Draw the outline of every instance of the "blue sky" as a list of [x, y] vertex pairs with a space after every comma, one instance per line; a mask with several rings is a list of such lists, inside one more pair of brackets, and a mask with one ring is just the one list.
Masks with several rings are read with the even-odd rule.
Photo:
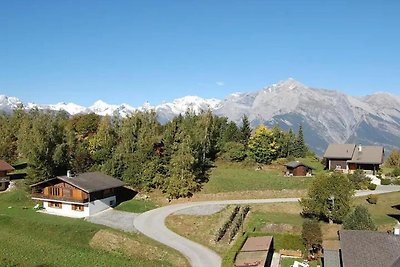
[[88, 1], [14, 1], [0, 0], [0, 93], [38, 103], [73, 102], [88, 106], [98, 99], [115, 104], [125, 102], [137, 107], [148, 100], [152, 105], [187, 95], [221, 98], [235, 91], [254, 91], [278, 81], [292, 77], [309, 86], [338, 90], [354, 95], [366, 95], [378, 90], [400, 94], [400, 18], [398, 14], [400, 2], [395, 0], [377, 1], [302, 1], [298, 0], [256, 1], [193, 1], [189, 0], [173, 1]]

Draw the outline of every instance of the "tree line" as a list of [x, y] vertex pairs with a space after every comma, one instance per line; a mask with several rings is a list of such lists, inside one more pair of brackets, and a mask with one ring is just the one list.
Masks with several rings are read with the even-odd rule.
[[137, 112], [125, 118], [114, 116], [100, 116], [93, 113], [70, 116], [65, 112], [55, 112], [36, 110], [26, 111], [20, 108], [9, 114], [0, 114], [0, 158], [12, 163], [24, 161], [28, 163], [27, 180], [30, 184], [60, 175], [64, 175], [68, 169], [78, 173], [89, 171], [100, 171], [123, 180], [127, 184], [139, 190], [161, 189], [169, 198], [187, 197], [200, 189], [202, 184], [208, 181], [208, 171], [217, 157], [233, 161], [247, 160], [267, 164], [280, 157], [304, 157], [309, 150], [305, 144], [301, 125], [297, 135], [292, 130], [284, 131], [277, 126], [270, 129], [262, 125], [252, 131], [248, 118], [244, 116], [239, 126], [224, 117], [218, 117], [207, 111], [197, 114], [190, 110], [164, 125], [159, 124], [155, 111]]

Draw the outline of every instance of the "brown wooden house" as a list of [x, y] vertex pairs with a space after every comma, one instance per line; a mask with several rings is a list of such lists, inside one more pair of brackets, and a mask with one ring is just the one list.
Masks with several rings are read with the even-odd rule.
[[358, 169], [369, 171], [374, 174], [379, 170], [380, 166], [384, 160], [384, 150], [383, 146], [366, 146], [351, 144], [330, 144], [327, 149], [324, 155], [327, 164], [326, 168], [330, 170], [340, 171], [346, 173], [351, 173]]
[[72, 217], [85, 217], [96, 213], [116, 205], [116, 197], [117, 189], [123, 186], [123, 182], [110, 176], [97, 172], [90, 172], [81, 174], [74, 176], [67, 174], [67, 176], [60, 176], [32, 185], [32, 199], [43, 201], [43, 208], [50, 213]]
[[7, 189], [9, 185], [10, 181], [10, 176], [9, 178], [8, 173], [14, 171], [14, 169], [11, 165], [6, 162], [2, 160], [0, 160], [0, 191], [3, 191]]
[[313, 168], [299, 161], [291, 161], [285, 165], [287, 169], [286, 175], [289, 176], [308, 176], [312, 175], [312, 172]]

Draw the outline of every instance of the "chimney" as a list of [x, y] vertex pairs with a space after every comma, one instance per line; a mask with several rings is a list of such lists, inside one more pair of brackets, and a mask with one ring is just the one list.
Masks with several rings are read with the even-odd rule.
[[358, 152], [361, 153], [362, 151], [362, 146], [360, 143], [358, 146]]
[[69, 170], [67, 170], [67, 177], [70, 178], [71, 178], [71, 171]]

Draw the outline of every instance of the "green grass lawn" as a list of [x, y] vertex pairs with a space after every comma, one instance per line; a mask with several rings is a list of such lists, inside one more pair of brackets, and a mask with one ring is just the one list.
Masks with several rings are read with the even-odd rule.
[[[286, 257], [282, 257], [281, 260], [281, 267], [289, 267], [293, 265], [295, 261], [301, 262], [302, 264], [303, 260], [304, 259], [298, 258]], [[312, 261], [308, 263], [310, 267], [315, 267], [319, 265], [321, 266], [321, 264], [317, 261]]]
[[133, 200], [126, 201], [117, 206], [115, 209], [123, 211], [125, 211], [137, 213], [141, 213], [154, 209], [158, 207], [156, 204], [149, 200], [141, 200], [131, 199]]
[[357, 198], [354, 202], [355, 205], [361, 204], [367, 207], [375, 223], [379, 226], [385, 227], [386, 225], [390, 229], [392, 225], [394, 225], [397, 221], [393, 218], [388, 215], [396, 215], [400, 217], [400, 211], [391, 207], [395, 205], [400, 205], [400, 192], [395, 192], [391, 193], [382, 194], [378, 195], [378, 200], [377, 204], [370, 204], [366, 201], [366, 197], [361, 197]]
[[[80, 219], [75, 219], [44, 214], [35, 212], [32, 208], [34, 204], [29, 198], [25, 192], [21, 190], [14, 191], [0, 194], [0, 266], [112, 266], [172, 266], [170, 263], [159, 260], [149, 260], [145, 258], [127, 255], [117, 251], [113, 252], [92, 248], [89, 243], [93, 236], [101, 229], [108, 229], [105, 227], [93, 224]], [[135, 234], [125, 234], [127, 238], [135, 238]]]
[[271, 190], [294, 189], [305, 189], [313, 179], [309, 177], [283, 177], [280, 172], [276, 170], [263, 171], [257, 171], [253, 168], [249, 167], [242, 167], [239, 165], [232, 164], [218, 163], [216, 167], [212, 169], [209, 182], [205, 184], [202, 193], [212, 193], [227, 192], [253, 190]]

